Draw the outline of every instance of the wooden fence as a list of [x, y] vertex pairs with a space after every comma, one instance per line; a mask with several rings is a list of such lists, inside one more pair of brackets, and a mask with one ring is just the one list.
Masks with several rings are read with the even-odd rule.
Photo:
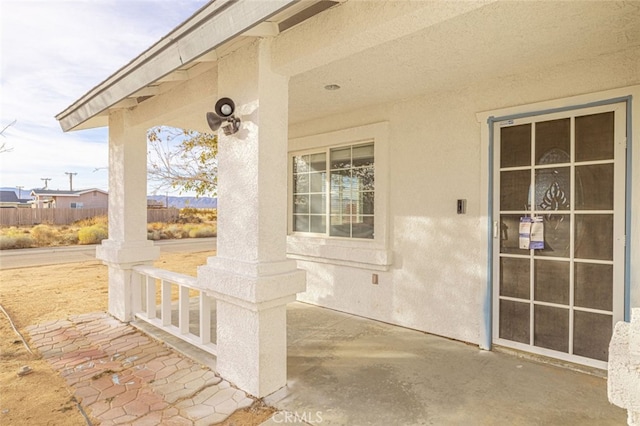
[[[106, 208], [86, 208], [81, 209], [61, 208], [0, 208], [0, 226], [30, 226], [43, 223], [47, 224], [62, 225], [68, 225], [76, 221], [90, 218], [98, 216], [106, 216], [108, 212]], [[167, 222], [177, 218], [179, 214], [179, 209], [173, 208], [167, 209], [147, 209], [147, 218], [148, 222]]]

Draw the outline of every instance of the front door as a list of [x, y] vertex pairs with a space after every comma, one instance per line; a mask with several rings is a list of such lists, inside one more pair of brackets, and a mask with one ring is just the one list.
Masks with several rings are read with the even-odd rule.
[[521, 118], [494, 123], [494, 299], [494, 343], [500, 345], [600, 368], [606, 368], [609, 342], [614, 323], [623, 319], [624, 309], [625, 120], [624, 103]]

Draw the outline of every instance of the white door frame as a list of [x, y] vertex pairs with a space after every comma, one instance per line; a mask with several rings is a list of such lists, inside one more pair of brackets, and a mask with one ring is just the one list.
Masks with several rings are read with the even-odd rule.
[[[481, 314], [481, 320], [484, 325], [480, 330], [479, 345], [482, 349], [491, 350], [493, 343], [493, 307], [494, 293], [493, 289], [494, 243], [493, 235], [494, 231], [493, 191], [494, 181], [494, 123], [506, 120], [513, 120], [525, 117], [558, 113], [620, 103], [625, 105], [627, 145], [625, 181], [626, 185], [624, 218], [627, 243], [624, 248], [624, 286], [623, 319], [629, 322], [630, 308], [632, 298], [638, 299], [638, 289], [635, 288], [631, 295], [631, 276], [639, 274], [637, 270], [632, 268], [632, 258], [637, 261], [640, 257], [636, 245], [632, 242], [634, 237], [640, 237], [638, 226], [631, 230], [631, 221], [637, 222], [639, 215], [638, 209], [631, 210], [632, 200], [640, 199], [640, 189], [631, 187], [633, 176], [640, 177], [640, 155], [632, 155], [631, 149], [633, 140], [639, 138], [632, 135], [633, 123], [640, 124], [640, 114], [637, 107], [632, 113], [632, 97], [640, 98], [640, 85], [625, 88], [520, 106], [478, 113], [477, 118], [481, 125], [482, 161], [489, 166], [483, 169], [480, 185], [487, 190], [487, 197], [483, 201], [482, 210], [487, 212], [486, 218], [487, 222], [487, 278]], [[635, 172], [631, 169], [633, 164], [636, 165]]]

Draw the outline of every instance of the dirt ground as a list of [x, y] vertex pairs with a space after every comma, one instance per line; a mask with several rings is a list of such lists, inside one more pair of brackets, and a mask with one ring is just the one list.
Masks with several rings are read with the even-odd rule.
[[[28, 343], [29, 337], [25, 327], [53, 320], [64, 319], [71, 315], [107, 310], [107, 268], [97, 260], [78, 263], [5, 270], [0, 270], [0, 302]], [[30, 354], [4, 314], [0, 311], [0, 425], [54, 425], [59, 426], [88, 424], [79, 409], [71, 390], [57, 372], [37, 354]], [[212, 252], [195, 253], [165, 253], [155, 262], [155, 266], [165, 269], [195, 276], [197, 266], [205, 264]], [[257, 404], [253, 407], [235, 413], [222, 424], [227, 426], [258, 425], [264, 421], [274, 412], [272, 408]], [[20, 377], [16, 374], [25, 364], [32, 368], [33, 373]]]

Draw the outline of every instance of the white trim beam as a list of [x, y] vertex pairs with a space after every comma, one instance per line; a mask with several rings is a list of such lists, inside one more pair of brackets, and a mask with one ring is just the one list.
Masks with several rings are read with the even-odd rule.
[[[292, 4], [298, 0], [274, 0], [257, 2], [246, 0], [219, 0], [208, 4], [190, 19], [131, 62], [56, 116], [63, 130], [68, 131], [76, 128], [135, 92], [167, 75], [177, 69], [248, 30]], [[86, 124], [83, 128], [92, 127]]]

